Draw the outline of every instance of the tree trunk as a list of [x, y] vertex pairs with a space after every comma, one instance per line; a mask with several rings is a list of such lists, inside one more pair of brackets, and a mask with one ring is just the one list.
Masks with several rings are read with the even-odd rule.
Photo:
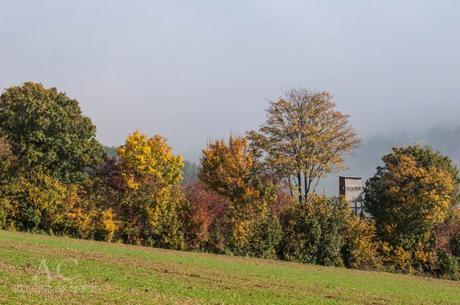
[[302, 178], [301, 180], [302, 176], [300, 170], [298, 173], [298, 186], [299, 198], [299, 202], [301, 205], [303, 201], [302, 190]]
[[311, 182], [309, 178], [307, 180], [307, 177], [304, 173], [304, 191], [305, 203], [309, 202], [308, 201], [308, 196], [310, 192]]

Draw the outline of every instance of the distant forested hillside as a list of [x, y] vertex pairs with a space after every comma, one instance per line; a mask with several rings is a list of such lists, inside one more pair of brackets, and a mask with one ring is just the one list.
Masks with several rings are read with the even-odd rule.
[[104, 146], [104, 151], [108, 157], [117, 157], [117, 148], [113, 146], [109, 147], [111, 146]]
[[188, 184], [194, 181], [198, 178], [199, 167], [200, 166], [192, 162], [186, 160], [185, 162], [184, 160], [184, 165], [183, 182], [184, 184]]

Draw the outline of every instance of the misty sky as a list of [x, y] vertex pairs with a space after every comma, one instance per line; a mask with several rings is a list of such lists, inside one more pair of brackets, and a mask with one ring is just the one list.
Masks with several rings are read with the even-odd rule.
[[263, 122], [268, 99], [278, 98], [286, 88], [301, 87], [332, 92], [341, 111], [351, 114], [351, 121], [362, 137], [385, 132], [457, 125], [460, 107], [460, 1], [350, 1], [211, 1], [61, 1], [10, 1], [0, 0], [0, 89], [30, 80], [56, 87], [79, 101], [83, 110], [97, 126], [99, 140], [108, 145], [120, 145], [127, 135], [137, 129], [149, 134], [160, 133], [166, 136], [177, 152], [195, 160], [208, 140], [240, 133], [257, 126]]

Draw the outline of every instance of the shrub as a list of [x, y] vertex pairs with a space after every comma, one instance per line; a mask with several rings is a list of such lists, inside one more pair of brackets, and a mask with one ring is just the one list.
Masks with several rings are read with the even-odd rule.
[[205, 249], [207, 244], [209, 244], [209, 228], [215, 217], [221, 214], [224, 206], [228, 204], [227, 200], [222, 196], [207, 190], [203, 183], [197, 181], [185, 187], [186, 199], [181, 208], [181, 221], [184, 227], [184, 237], [187, 249], [195, 250], [198, 249]]
[[196, 204], [192, 201], [186, 200], [181, 207], [180, 217], [184, 228], [184, 237], [185, 245], [186, 249], [193, 250], [202, 249], [208, 240], [208, 229], [210, 222], [209, 212], [206, 208], [201, 205]]
[[0, 229], [7, 229], [13, 227], [14, 227], [14, 223], [11, 218], [12, 218], [12, 207], [10, 203], [10, 200], [2, 195], [0, 198]]
[[119, 216], [120, 226], [118, 232], [118, 237], [122, 240], [127, 243], [175, 249], [183, 249], [183, 234], [182, 227], [179, 216], [179, 211], [180, 201], [183, 200], [180, 190], [173, 188], [163, 188], [159, 189], [154, 186], [145, 185], [141, 188], [136, 190], [128, 190], [123, 193], [117, 204], [117, 208], [116, 212]]
[[449, 241], [450, 248], [452, 255], [459, 257], [460, 257], [460, 231]]
[[113, 241], [114, 236], [118, 227], [115, 220], [115, 216], [112, 209], [108, 209], [99, 213], [99, 215], [96, 226], [95, 239], [97, 240], [110, 241], [108, 242]]
[[150, 246], [153, 246], [171, 249], [178, 249], [176, 250], [184, 249], [184, 240], [183, 227], [180, 218], [179, 210], [182, 202], [185, 200], [182, 191], [178, 188], [173, 188], [169, 190], [169, 195], [167, 195], [164, 202], [158, 202], [161, 207], [159, 210], [157, 226], [153, 228], [153, 237], [156, 241]]
[[282, 235], [281, 226], [278, 218], [272, 215], [268, 215], [257, 220], [253, 223], [249, 241], [248, 249], [246, 254], [252, 256], [263, 258], [276, 258], [276, 250], [281, 240]]
[[434, 240], [427, 242], [419, 242], [409, 249], [402, 246], [394, 246], [384, 241], [380, 242], [379, 252], [381, 253], [385, 268], [389, 271], [416, 274], [424, 274], [433, 273], [437, 267], [437, 258], [434, 245]]
[[254, 219], [235, 219], [231, 217], [231, 214], [223, 213], [214, 218], [209, 228], [209, 240], [207, 246], [207, 250], [218, 253], [245, 256], [250, 256], [264, 258], [277, 258], [276, 250], [281, 240], [282, 233], [280, 224], [278, 218], [270, 214]]
[[90, 239], [94, 238], [95, 230], [94, 219], [96, 219], [98, 215], [98, 211], [96, 205], [82, 194], [79, 193], [79, 186], [75, 185], [66, 185], [67, 195], [62, 203], [57, 210], [53, 220], [49, 226], [53, 233], [61, 235], [65, 235], [80, 238]]
[[0, 200], [0, 225], [4, 228], [13, 228], [24, 231], [35, 231], [46, 232], [61, 235], [66, 235], [79, 238], [92, 238], [94, 233], [93, 219], [96, 213], [96, 208], [91, 202], [79, 197], [77, 185], [67, 185], [62, 183], [56, 179], [42, 172], [37, 172], [29, 175], [23, 175], [13, 182], [4, 187], [7, 191], [7, 195]]
[[345, 266], [349, 268], [368, 269], [378, 269], [382, 267], [382, 260], [378, 251], [378, 243], [376, 242], [375, 229], [374, 223], [370, 220], [365, 218], [362, 218], [354, 214], [350, 214], [346, 223], [346, 228], [345, 243], [342, 249], [342, 256]]
[[346, 203], [342, 200], [337, 198], [328, 198], [324, 196], [311, 196], [311, 201], [307, 204], [297, 204], [291, 207], [282, 218], [281, 223], [283, 230], [283, 235], [279, 251], [279, 256], [283, 259], [325, 265], [342, 265], [341, 251], [345, 244], [346, 217], [351, 212]]
[[52, 224], [56, 221], [68, 196], [67, 187], [57, 180], [41, 172], [32, 174], [29, 177], [21, 176], [13, 187], [11, 194], [11, 203], [13, 207], [12, 216], [17, 229], [27, 231], [45, 231], [50, 232]]
[[443, 251], [447, 253], [451, 253], [453, 240], [456, 235], [460, 233], [460, 222], [457, 218], [456, 220], [447, 222], [442, 224], [436, 228], [436, 249]]
[[437, 257], [438, 255], [438, 275], [452, 280], [460, 280], [460, 257], [452, 256], [443, 251], [439, 251]]
[[222, 213], [215, 217], [214, 217], [209, 227], [209, 237], [205, 247], [206, 250], [212, 252], [220, 254], [231, 254], [231, 251], [228, 246], [229, 242], [228, 241], [228, 235], [231, 230], [230, 220], [226, 217], [226, 213]]
[[18, 210], [17, 205], [15, 200], [13, 200], [13, 196], [14, 192], [18, 189], [18, 184], [15, 182], [11, 182], [4, 185], [0, 185], [0, 229], [9, 229], [16, 228], [16, 224], [18, 216]]

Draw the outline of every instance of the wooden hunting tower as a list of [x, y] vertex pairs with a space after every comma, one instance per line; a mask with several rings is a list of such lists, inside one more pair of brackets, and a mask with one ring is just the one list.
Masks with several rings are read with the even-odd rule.
[[346, 201], [348, 202], [355, 213], [360, 214], [362, 213], [363, 205], [362, 207], [363, 195], [362, 177], [343, 176], [339, 176], [339, 195], [343, 195]]

